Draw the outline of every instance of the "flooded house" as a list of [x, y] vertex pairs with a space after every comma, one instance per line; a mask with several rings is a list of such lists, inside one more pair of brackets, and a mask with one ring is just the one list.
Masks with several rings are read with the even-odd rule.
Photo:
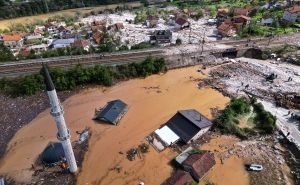
[[128, 105], [122, 101], [118, 99], [116, 100], [114, 100], [107, 103], [105, 107], [96, 112], [94, 119], [97, 120], [102, 121], [116, 125], [118, 125], [119, 122], [124, 115], [128, 110]]
[[172, 130], [180, 139], [181, 140], [186, 143], [190, 143], [202, 136], [202, 135], [208, 131], [213, 124], [210, 120], [209, 120], [203, 115], [197, 111], [193, 109], [189, 109], [191, 110], [181, 110], [176, 113], [166, 124], [166, 126]]
[[202, 151], [202, 152], [189, 155], [185, 161], [183, 161], [182, 165], [184, 170], [190, 173], [194, 180], [198, 182], [209, 172], [209, 170], [213, 168], [213, 167], [216, 163], [213, 153], [206, 151]]
[[177, 170], [172, 176], [165, 181], [162, 185], [181, 185], [190, 184], [194, 182], [194, 181], [192, 177], [189, 173], [182, 170]]

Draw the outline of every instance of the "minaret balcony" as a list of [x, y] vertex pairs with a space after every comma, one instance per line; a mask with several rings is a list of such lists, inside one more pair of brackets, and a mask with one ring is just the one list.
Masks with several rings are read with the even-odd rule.
[[67, 131], [67, 135], [65, 136], [60, 136], [60, 134], [58, 131], [57, 135], [57, 139], [60, 141], [64, 141], [70, 138], [70, 132], [68, 128]]

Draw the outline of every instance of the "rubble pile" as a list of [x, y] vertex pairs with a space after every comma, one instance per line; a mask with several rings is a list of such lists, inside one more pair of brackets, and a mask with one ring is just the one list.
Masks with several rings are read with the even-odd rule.
[[241, 141], [234, 144], [227, 144], [219, 145], [220, 150], [218, 151], [216, 156], [221, 159], [222, 164], [227, 159], [233, 156], [237, 156], [239, 158], [243, 159], [245, 164], [249, 164], [254, 163], [263, 165], [264, 170], [258, 173], [254, 172], [255, 173], [250, 172], [249, 175], [251, 183], [249, 184], [271, 184], [278, 185], [287, 183], [287, 177], [282, 173], [283, 167], [285, 160], [283, 156], [284, 151], [277, 142], [273, 136], [265, 136], [267, 137], [262, 137], [249, 140]]
[[[286, 95], [297, 94], [300, 90], [300, 76], [296, 75], [299, 73], [300, 75], [300, 68], [296, 68], [292, 65], [281, 63], [275, 63], [272, 61], [265, 61], [252, 59], [240, 58], [239, 57], [238, 62], [225, 65], [222, 65], [211, 70], [210, 75], [213, 80], [210, 80], [211, 84], [210, 85], [215, 88], [226, 94], [230, 94], [234, 96], [250, 94], [255, 96], [269, 101], [271, 100], [274, 102], [278, 99], [278, 95]], [[268, 81], [270, 75], [275, 77]]]
[[203, 37], [205, 37], [207, 41], [212, 41], [217, 39], [211, 36], [215, 35], [216, 30], [215, 26], [210, 26], [206, 24], [208, 19], [209, 18], [202, 18], [197, 21], [189, 18], [188, 20], [191, 24], [191, 29], [183, 30], [177, 30], [174, 25], [169, 24], [165, 19], [159, 18], [156, 27], [152, 28], [148, 28], [145, 24], [140, 23], [136, 24], [133, 24], [135, 16], [134, 12], [124, 11], [125, 12], [111, 13], [107, 13], [96, 15], [91, 16], [81, 19], [80, 22], [86, 25], [90, 24], [94, 21], [106, 20], [109, 25], [117, 23], [121, 23], [124, 25], [124, 29], [114, 34], [117, 37], [119, 37], [122, 43], [126, 43], [130, 46], [137, 44], [141, 42], [149, 42], [149, 36], [153, 31], [158, 30], [170, 30], [173, 32], [172, 36], [172, 43], [175, 43], [177, 38], [181, 39], [183, 44], [192, 43], [199, 44]]
[[[5, 151], [6, 147], [10, 140], [19, 129], [30, 122], [32, 120], [40, 113], [49, 107], [48, 96], [43, 92], [41, 93], [34, 95], [36, 96], [20, 97], [15, 98], [2, 95], [0, 95], [0, 100], [2, 104], [0, 111], [0, 121], [1, 119], [0, 130], [2, 131], [0, 137], [0, 159]], [[63, 101], [67, 98], [74, 94], [75, 92], [66, 91], [58, 93], [61, 101]]]

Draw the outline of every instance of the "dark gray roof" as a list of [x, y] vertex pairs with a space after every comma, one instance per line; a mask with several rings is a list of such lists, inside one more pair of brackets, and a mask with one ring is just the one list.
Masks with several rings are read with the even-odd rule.
[[191, 110], [181, 110], [177, 112], [179, 113], [187, 119], [193, 123], [200, 128], [201, 128], [201, 129], [212, 125], [212, 122], [209, 120], [203, 115], [197, 111], [193, 109], [189, 109]]
[[188, 142], [202, 129], [210, 126], [213, 124], [207, 118], [192, 108], [191, 110], [182, 110], [177, 112], [166, 124], [169, 128], [179, 136], [183, 141], [187, 143]]
[[49, 144], [43, 152], [42, 151], [41, 158], [42, 162], [47, 165], [51, 165], [57, 163], [61, 161], [65, 158], [65, 156], [62, 145], [61, 143], [53, 143]]
[[105, 121], [107, 122], [116, 124], [120, 115], [128, 109], [128, 105], [126, 104], [122, 101], [118, 99], [119, 100], [114, 100], [107, 103], [107, 104], [104, 108], [104, 109], [97, 113], [96, 118], [96, 119]]

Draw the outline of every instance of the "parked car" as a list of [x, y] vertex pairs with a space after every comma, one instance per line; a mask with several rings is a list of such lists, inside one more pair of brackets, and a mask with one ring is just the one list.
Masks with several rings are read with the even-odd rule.
[[255, 171], [259, 172], [263, 170], [263, 166], [258, 164], [246, 164], [245, 166], [248, 171]]

